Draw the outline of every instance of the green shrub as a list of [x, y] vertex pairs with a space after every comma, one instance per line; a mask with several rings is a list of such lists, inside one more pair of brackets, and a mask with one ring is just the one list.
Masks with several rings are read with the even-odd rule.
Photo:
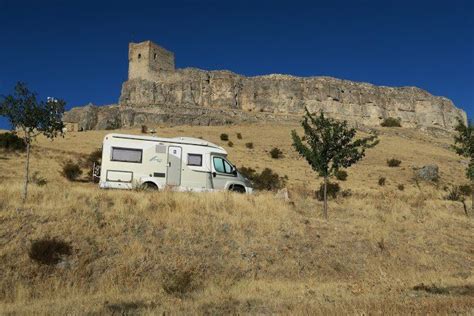
[[378, 183], [380, 186], [384, 186], [386, 182], [386, 178], [385, 177], [381, 177], [378, 179]]
[[228, 144], [229, 147], [233, 147], [234, 143], [231, 141], [229, 141]]
[[242, 139], [242, 134], [241, 133], [237, 133], [237, 139]]
[[253, 168], [242, 167], [237, 170], [251, 182], [254, 189], [258, 190], [262, 190], [275, 191], [283, 188], [286, 184], [288, 177], [286, 176], [281, 177], [270, 169], [266, 168], [259, 174]]
[[255, 148], [254, 147], [253, 143], [251, 142], [249, 142], [245, 144], [246, 148], [251, 149]]
[[404, 191], [404, 187], [405, 188], [403, 184], [400, 184], [397, 186], [398, 190], [403, 191]]
[[396, 167], [400, 166], [401, 162], [400, 160], [393, 158], [392, 159], [388, 159], [387, 161], [387, 165], [390, 167]]
[[228, 141], [229, 139], [228, 134], [224, 133], [223, 132], [220, 136], [220, 139], [223, 141]]
[[283, 152], [278, 148], [277, 147], [273, 148], [270, 152], [270, 154], [271, 158], [275, 159], [279, 159], [283, 157]]
[[[328, 182], [327, 185], [327, 197], [335, 199], [339, 193], [341, 189], [338, 183], [336, 182]], [[319, 201], [323, 201], [324, 199], [324, 183], [321, 183], [319, 190], [316, 191], [316, 197]]]
[[39, 263], [47, 265], [55, 265], [61, 261], [62, 257], [71, 255], [72, 251], [71, 246], [67, 243], [63, 241], [56, 239], [45, 238], [39, 240], [33, 241], [28, 254], [31, 259]]
[[381, 124], [382, 127], [401, 127], [401, 120], [400, 118], [396, 118], [388, 117], [390, 118], [385, 118]]
[[75, 181], [82, 173], [82, 171], [79, 165], [80, 164], [75, 163], [70, 160], [63, 164], [62, 175], [70, 181]]
[[348, 173], [344, 170], [338, 170], [335, 174], [337, 180], [344, 181], [346, 181], [348, 176]]
[[25, 151], [26, 149], [26, 144], [24, 140], [16, 135], [16, 134], [9, 132], [7, 133], [1, 133], [0, 136], [0, 148], [2, 148], [9, 151]]

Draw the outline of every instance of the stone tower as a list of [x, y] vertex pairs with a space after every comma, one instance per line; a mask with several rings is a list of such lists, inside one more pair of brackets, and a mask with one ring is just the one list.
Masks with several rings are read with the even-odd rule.
[[153, 80], [157, 73], [175, 71], [174, 55], [173, 53], [157, 45], [150, 41], [145, 41], [138, 43], [129, 43], [129, 69], [128, 78], [129, 80], [138, 78], [142, 79]]

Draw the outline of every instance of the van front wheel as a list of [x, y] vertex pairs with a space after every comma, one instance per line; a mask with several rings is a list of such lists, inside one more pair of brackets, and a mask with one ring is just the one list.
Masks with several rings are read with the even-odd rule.
[[229, 187], [229, 191], [231, 191], [241, 193], [246, 193], [246, 190], [244, 186], [240, 185], [232, 185]]

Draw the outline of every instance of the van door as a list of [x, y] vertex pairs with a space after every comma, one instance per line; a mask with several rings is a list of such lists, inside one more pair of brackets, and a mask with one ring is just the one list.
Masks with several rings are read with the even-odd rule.
[[182, 159], [181, 161], [182, 152], [182, 148], [175, 146], [168, 146], [168, 154], [167, 181], [167, 185], [174, 186], [179, 186], [181, 182], [181, 167]]
[[226, 184], [230, 181], [236, 178], [236, 173], [233, 168], [227, 160], [220, 156], [212, 156], [212, 178], [213, 188], [219, 190], [225, 189]]

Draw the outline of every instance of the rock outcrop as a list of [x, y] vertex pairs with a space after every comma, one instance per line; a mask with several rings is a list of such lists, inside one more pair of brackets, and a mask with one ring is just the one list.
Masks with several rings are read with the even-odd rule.
[[[389, 117], [400, 118], [403, 127], [432, 128], [453, 130], [459, 117], [466, 122], [466, 114], [458, 108], [447, 98], [434, 96], [424, 90], [414, 87], [386, 87], [326, 77], [297, 77], [286, 75], [270, 75], [250, 77], [242, 76], [229, 71], [208, 71], [192, 68], [174, 69], [174, 58], [172, 54], [167, 55], [167, 69], [156, 70], [158, 66], [151, 66], [153, 50], [160, 48], [149, 41], [138, 44], [131, 44], [129, 51], [129, 80], [123, 83], [119, 104], [107, 107], [85, 107], [81, 109], [75, 108], [66, 114], [65, 120], [79, 124], [84, 129], [99, 129], [161, 123], [206, 125], [269, 120], [283, 120], [300, 119], [306, 106], [311, 112], [323, 111], [333, 118], [347, 120], [352, 123], [370, 126], [379, 126], [382, 120]], [[135, 53], [139, 59], [134, 60]], [[150, 59], [144, 61], [147, 55]]]

